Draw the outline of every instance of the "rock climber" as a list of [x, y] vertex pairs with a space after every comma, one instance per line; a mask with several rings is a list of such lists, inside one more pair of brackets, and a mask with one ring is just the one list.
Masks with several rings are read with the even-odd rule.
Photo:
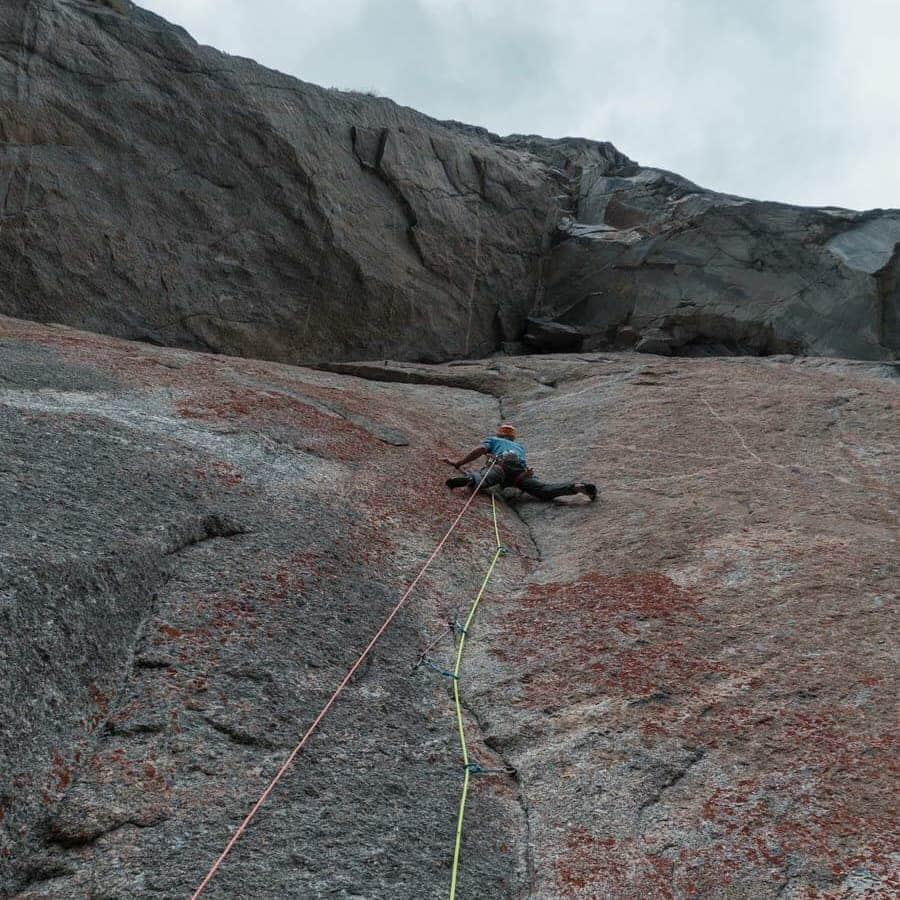
[[495, 486], [506, 487], [515, 487], [541, 500], [549, 501], [561, 496], [584, 494], [592, 501], [596, 499], [597, 489], [594, 484], [586, 482], [545, 483], [534, 477], [533, 471], [527, 466], [525, 449], [522, 444], [516, 441], [517, 431], [513, 425], [505, 423], [499, 426], [495, 435], [487, 437], [480, 446], [458, 461], [445, 458], [445, 462], [459, 469], [482, 456], [488, 455], [490, 462], [479, 471], [466, 473], [447, 479], [446, 484], [450, 489], [467, 486], [474, 490], [480, 486], [481, 491]]

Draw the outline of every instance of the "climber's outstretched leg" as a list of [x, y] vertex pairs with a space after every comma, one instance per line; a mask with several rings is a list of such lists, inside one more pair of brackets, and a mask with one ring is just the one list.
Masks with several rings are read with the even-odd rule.
[[586, 482], [545, 483], [532, 476], [520, 479], [517, 485], [523, 491], [543, 501], [549, 501], [558, 497], [581, 494], [588, 496], [591, 501], [595, 501], [597, 494], [597, 489], [594, 484]]

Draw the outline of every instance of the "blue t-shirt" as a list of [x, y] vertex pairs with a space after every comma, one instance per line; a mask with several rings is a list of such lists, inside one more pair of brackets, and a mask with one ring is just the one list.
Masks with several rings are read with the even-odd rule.
[[522, 466], [526, 466], [526, 457], [525, 448], [519, 443], [506, 438], [496, 436], [492, 436], [485, 439], [482, 444], [493, 456], [497, 457], [507, 452], [514, 452], [517, 456]]

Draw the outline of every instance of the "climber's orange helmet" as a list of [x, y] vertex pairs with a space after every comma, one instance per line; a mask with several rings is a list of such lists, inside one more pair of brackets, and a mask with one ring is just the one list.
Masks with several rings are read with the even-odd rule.
[[506, 423], [499, 425], [496, 433], [498, 437], [501, 437], [509, 439], [515, 439], [517, 435], [516, 429], [513, 425]]

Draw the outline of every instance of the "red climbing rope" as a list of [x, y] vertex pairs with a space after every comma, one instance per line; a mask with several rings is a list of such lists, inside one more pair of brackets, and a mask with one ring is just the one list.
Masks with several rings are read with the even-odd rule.
[[295, 747], [291, 752], [228, 842], [220, 855], [213, 864], [203, 880], [192, 895], [190, 900], [196, 900], [207, 886], [237, 841], [246, 829], [258, 811], [333, 704], [403, 606], [454, 530], [473, 501], [487, 474], [487, 471], [481, 481], [468, 499], [448, 530], [396, 605], [349, 670]]

